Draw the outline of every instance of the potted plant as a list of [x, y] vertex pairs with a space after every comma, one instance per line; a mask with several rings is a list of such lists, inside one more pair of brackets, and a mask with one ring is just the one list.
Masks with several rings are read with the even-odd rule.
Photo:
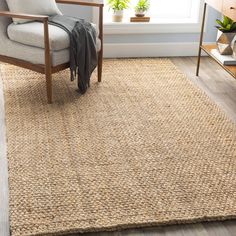
[[115, 22], [121, 22], [123, 20], [123, 16], [124, 10], [129, 8], [129, 6], [130, 0], [108, 0], [107, 3], [109, 7], [109, 8], [113, 10], [112, 21]]
[[135, 7], [135, 13], [136, 17], [144, 17], [146, 13], [149, 10], [150, 6], [150, 1], [148, 0], [139, 0], [136, 6]]
[[226, 16], [224, 16], [223, 21], [221, 21], [217, 19], [216, 21], [218, 25], [218, 26], [215, 27], [218, 29], [217, 42], [216, 41], [218, 49], [221, 55], [232, 55], [233, 52], [231, 44], [236, 34], [236, 22], [233, 21], [233, 20]]

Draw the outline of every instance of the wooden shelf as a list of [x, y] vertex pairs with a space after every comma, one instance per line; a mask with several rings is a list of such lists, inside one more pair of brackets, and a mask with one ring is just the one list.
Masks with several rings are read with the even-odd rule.
[[204, 0], [203, 16], [202, 21], [201, 31], [200, 38], [200, 45], [197, 64], [196, 76], [199, 76], [200, 65], [201, 61], [201, 53], [202, 49], [205, 52], [212, 58], [226, 71], [233, 77], [236, 79], [236, 66], [226, 66], [221, 63], [211, 52], [212, 49], [216, 49], [216, 44], [212, 45], [203, 45], [204, 39], [204, 31], [206, 19], [206, 14], [208, 5], [214, 8], [220, 12], [222, 14], [229, 17], [235, 21], [236, 21], [236, 0]]
[[202, 45], [201, 47], [203, 51], [204, 51], [212, 58], [224, 69], [236, 79], [236, 66], [226, 66], [221, 63], [216, 57], [212, 55], [211, 51], [212, 49], [216, 49], [217, 48], [216, 45], [212, 44], [214, 45]]

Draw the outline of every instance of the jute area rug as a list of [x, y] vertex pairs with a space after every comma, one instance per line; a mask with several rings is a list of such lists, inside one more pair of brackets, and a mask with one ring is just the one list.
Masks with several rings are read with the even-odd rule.
[[236, 127], [212, 101], [194, 85], [167, 59], [128, 59], [126, 60], [106, 60], [104, 64], [103, 82], [98, 85], [94, 74], [91, 85], [86, 95], [80, 97], [76, 91], [76, 84], [69, 81], [69, 71], [60, 73], [54, 77], [54, 105], [47, 105], [45, 95], [45, 81], [43, 76], [29, 71], [6, 65], [1, 66], [5, 97], [9, 168], [10, 200], [10, 220], [12, 236], [45, 235], [57, 235], [69, 233], [119, 229], [124, 228], [228, 219], [236, 217]]

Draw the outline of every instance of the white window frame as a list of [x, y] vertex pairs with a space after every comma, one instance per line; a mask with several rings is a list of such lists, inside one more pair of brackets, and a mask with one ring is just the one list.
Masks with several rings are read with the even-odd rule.
[[[109, 22], [104, 22], [104, 34], [108, 34], [106, 35], [113, 34], [111, 35], [120, 34], [147, 34], [168, 33], [198, 33], [200, 32], [201, 24], [201, 18], [204, 4], [204, 0], [200, 0], [200, 7], [198, 15], [198, 19], [197, 22], [187, 22], [167, 23], [169, 22], [163, 23], [159, 22], [139, 23], [123, 22], [119, 23]], [[98, 15], [98, 11], [94, 8], [93, 15], [93, 22], [97, 23]]]

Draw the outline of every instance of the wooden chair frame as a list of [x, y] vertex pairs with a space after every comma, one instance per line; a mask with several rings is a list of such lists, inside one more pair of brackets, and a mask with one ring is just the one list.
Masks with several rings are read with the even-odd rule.
[[[22, 60], [11, 57], [0, 55], [0, 61], [11, 64], [28, 69], [43, 74], [45, 74], [46, 80], [47, 99], [49, 104], [53, 103], [52, 102], [52, 74], [56, 73], [62, 70], [69, 68], [69, 63], [61, 64], [56, 66], [52, 66], [52, 60], [51, 56], [49, 39], [48, 20], [48, 16], [36, 15], [23, 14], [19, 13], [14, 13], [7, 11], [0, 11], [0, 16], [11, 17], [26, 19], [30, 19], [43, 22], [44, 28], [44, 36], [45, 64], [35, 64]], [[83, 0], [56, 0], [57, 3], [66, 4], [73, 4], [78, 5], [95, 7], [99, 8], [99, 38], [101, 41], [101, 48], [98, 54], [98, 65], [97, 69], [98, 73], [98, 82], [101, 82], [102, 76], [103, 51], [103, 9], [104, 5], [103, 3], [87, 2]]]

